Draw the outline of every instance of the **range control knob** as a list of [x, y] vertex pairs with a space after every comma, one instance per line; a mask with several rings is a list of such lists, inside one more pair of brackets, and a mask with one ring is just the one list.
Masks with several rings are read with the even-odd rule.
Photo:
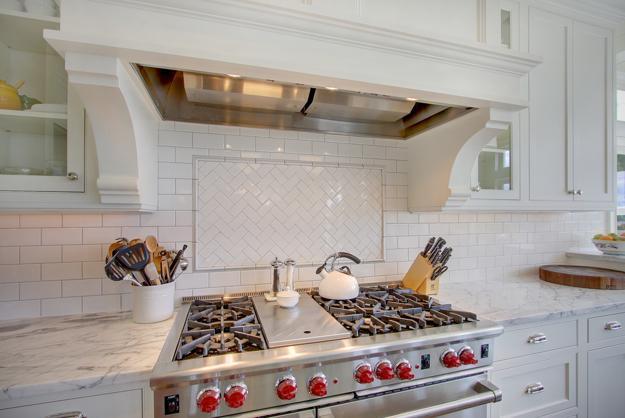
[[200, 410], [205, 413], [211, 413], [215, 411], [219, 406], [220, 402], [220, 392], [219, 388], [215, 387], [211, 387], [201, 391], [198, 395], [196, 399], [197, 405]]
[[323, 397], [327, 395], [327, 379], [324, 374], [318, 373], [311, 378], [308, 383], [308, 389], [310, 394], [319, 397]]
[[237, 383], [227, 387], [224, 394], [224, 398], [226, 402], [230, 408], [237, 408], [242, 407], [247, 397], [248, 393], [247, 386], [243, 383]]
[[412, 380], [415, 376], [412, 370], [412, 365], [408, 360], [402, 359], [396, 364], [395, 369], [395, 373], [400, 380]]
[[276, 385], [276, 392], [279, 399], [284, 400], [291, 400], [295, 398], [297, 391], [297, 386], [295, 378], [291, 375], [287, 375], [279, 379]]
[[458, 355], [460, 362], [464, 365], [473, 365], [478, 363], [478, 360], [477, 360], [473, 351], [470, 347], [467, 346], [462, 348], [459, 351], [459, 357]]
[[375, 370], [375, 374], [378, 379], [383, 380], [389, 380], [394, 378], [395, 376], [392, 364], [389, 360], [383, 360], [376, 364]]
[[357, 366], [355, 370], [354, 377], [355, 381], [361, 384], [368, 384], [374, 382], [374, 377], [371, 365], [368, 363], [362, 363]]
[[461, 363], [454, 349], [450, 349], [446, 351], [441, 355], [441, 361], [444, 367], [449, 368], [453, 368], [461, 366]]

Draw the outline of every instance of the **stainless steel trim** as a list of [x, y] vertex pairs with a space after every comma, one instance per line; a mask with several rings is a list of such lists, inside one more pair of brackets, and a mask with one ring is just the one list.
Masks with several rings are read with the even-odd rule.
[[264, 371], [285, 370], [291, 367], [297, 367], [324, 362], [330, 363], [350, 359], [357, 359], [383, 352], [398, 352], [404, 350], [422, 349], [465, 341], [498, 336], [504, 331], [502, 326], [487, 320], [442, 327], [356, 338], [352, 338], [286, 347], [272, 348], [260, 351], [228, 354], [217, 356], [177, 361], [173, 361], [179, 337], [191, 305], [187, 305], [180, 308], [154, 369], [150, 384], [153, 389], [171, 387], [181, 383], [220, 378], [231, 375], [234, 367], [237, 374], [254, 373]]
[[[468, 381], [465, 377], [454, 381], [446, 381], [428, 386], [419, 386], [414, 388], [356, 400], [342, 404], [321, 408], [318, 412], [318, 417], [322, 418], [360, 416], [363, 410], [372, 411], [375, 415], [382, 406], [390, 411], [394, 408], [397, 412], [385, 415], [389, 418], [415, 418], [436, 417], [500, 401], [502, 396], [501, 390], [489, 381]], [[468, 396], [462, 396], [455, 398], [456, 390], [467, 390]], [[436, 391], [438, 396], [428, 396], [428, 392]], [[411, 409], [415, 406], [426, 402], [431, 404]], [[401, 410], [405, 405], [406, 409], [400, 412], [396, 409]]]
[[545, 388], [543, 384], [539, 382], [536, 382], [536, 383], [528, 385], [525, 390], [526, 394], [531, 395], [537, 394], [542, 392], [546, 389]]
[[608, 331], [611, 331], [620, 330], [622, 327], [621, 323], [617, 321], [610, 321], [606, 323], [604, 329]]
[[54, 413], [56, 414], [49, 415], [44, 418], [87, 418], [82, 412], [78, 411], [69, 411], [71, 412]]
[[539, 344], [548, 342], [548, 340], [547, 336], [543, 333], [538, 333], [528, 337], [527, 342], [527, 343], [532, 344]]

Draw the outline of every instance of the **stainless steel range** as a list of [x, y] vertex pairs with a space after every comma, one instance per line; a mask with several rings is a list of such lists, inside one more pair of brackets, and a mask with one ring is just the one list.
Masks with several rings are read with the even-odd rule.
[[501, 400], [501, 392], [487, 380], [487, 372], [493, 360], [494, 340], [504, 329], [495, 323], [477, 319], [475, 314], [458, 310], [393, 284], [362, 287], [358, 298], [346, 301], [335, 301], [322, 298], [314, 290], [302, 296], [296, 308], [284, 309], [260, 296], [230, 297], [194, 301], [180, 313], [159, 358], [151, 384], [154, 391], [155, 417], [276, 416], [303, 417], [486, 417], [487, 404]]

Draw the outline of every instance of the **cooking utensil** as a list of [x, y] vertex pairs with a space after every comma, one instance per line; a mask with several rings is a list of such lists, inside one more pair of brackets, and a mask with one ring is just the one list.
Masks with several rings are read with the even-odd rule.
[[[335, 269], [335, 264], [338, 259], [346, 258], [358, 264], [362, 263], [359, 258], [347, 252], [338, 252], [329, 256], [321, 266], [317, 268], [316, 273], [323, 277], [319, 285], [318, 290], [320, 296], [327, 299], [342, 300], [353, 299], [357, 297], [359, 293], [359, 285], [357, 279], [353, 276], [339, 269]], [[327, 265], [330, 260], [332, 260], [329, 271]]]
[[149, 252], [146, 247], [142, 242], [140, 242], [133, 245], [129, 245], [119, 249], [115, 256], [115, 258], [119, 260], [123, 266], [130, 270], [136, 271], [140, 272], [148, 286], [152, 284], [144, 271], [144, 270], [149, 261]]
[[129, 273], [127, 269], [114, 257], [107, 257], [104, 269], [106, 274], [111, 280], [116, 281], [124, 280], [122, 279]]
[[169, 274], [170, 278], [173, 277], [178, 267], [181, 258], [184, 252], [187, 248], [188, 247], [185, 243], [182, 248], [183, 249], [179, 250], [171, 264], [169, 266]]
[[436, 268], [435, 268], [433, 272], [431, 280], [435, 280], [436, 279], [448, 270], [448, 266], [440, 266]]
[[128, 240], [125, 238], [118, 238], [116, 241], [110, 244], [108, 250], [107, 254], [107, 258], [112, 258], [119, 249], [124, 246], [128, 244]]
[[148, 235], [145, 240], [144, 243], [149, 252], [149, 261], [145, 268], [145, 271], [149, 278], [151, 283], [156, 285], [161, 284], [161, 277], [157, 267], [154, 262], [154, 257], [153, 257], [159, 246], [158, 240], [153, 235]]
[[450, 258], [453, 250], [452, 249], [451, 247], [447, 247], [444, 251], [443, 249], [443, 253], [440, 258], [440, 262], [438, 262], [442, 265], [446, 265]]
[[434, 260], [438, 255], [438, 253], [442, 247], [446, 244], [446, 241], [441, 237], [439, 237], [436, 242], [433, 246], [428, 257], [428, 259], [432, 265]]
[[169, 269], [169, 265], [168, 261], [166, 257], [162, 257], [161, 260], [161, 276], [164, 282], [167, 283], [171, 282], [171, 277]]

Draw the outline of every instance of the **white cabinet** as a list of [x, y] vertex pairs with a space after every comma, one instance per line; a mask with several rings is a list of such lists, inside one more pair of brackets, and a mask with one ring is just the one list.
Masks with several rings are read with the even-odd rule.
[[572, 115], [573, 163], [573, 187], [577, 192], [575, 199], [590, 201], [610, 201], [614, 198], [612, 193], [614, 149], [612, 121], [613, 108], [612, 77], [612, 57], [613, 51], [610, 31], [605, 29], [574, 21], [573, 26], [572, 73]]
[[59, 17], [41, 15], [17, 10], [4, 10], [0, 4], [0, 78], [18, 89], [4, 87], [0, 102], [0, 191], [67, 192], [85, 192], [85, 158], [84, 111], [76, 94], [68, 88], [68, 82], [63, 59], [43, 40], [43, 30], [60, 28]]
[[90, 396], [43, 403], [0, 410], [0, 418], [40, 418], [57, 413], [61, 413], [75, 411], [79, 411], [89, 418], [143, 418], [142, 399], [142, 389], [137, 389], [128, 391], [118, 392], [94, 396]]
[[612, 36], [610, 31], [583, 23], [535, 8], [529, 7], [529, 52], [543, 57], [543, 63], [531, 72], [529, 78], [529, 159], [530, 185], [529, 196], [532, 201], [613, 202], [613, 171], [612, 106]]
[[592, 350], [588, 354], [588, 417], [591, 418], [599, 417], [604, 418], [623, 418], [625, 411], [625, 396], [623, 396], [623, 391], [625, 387], [625, 344], [615, 346]]

